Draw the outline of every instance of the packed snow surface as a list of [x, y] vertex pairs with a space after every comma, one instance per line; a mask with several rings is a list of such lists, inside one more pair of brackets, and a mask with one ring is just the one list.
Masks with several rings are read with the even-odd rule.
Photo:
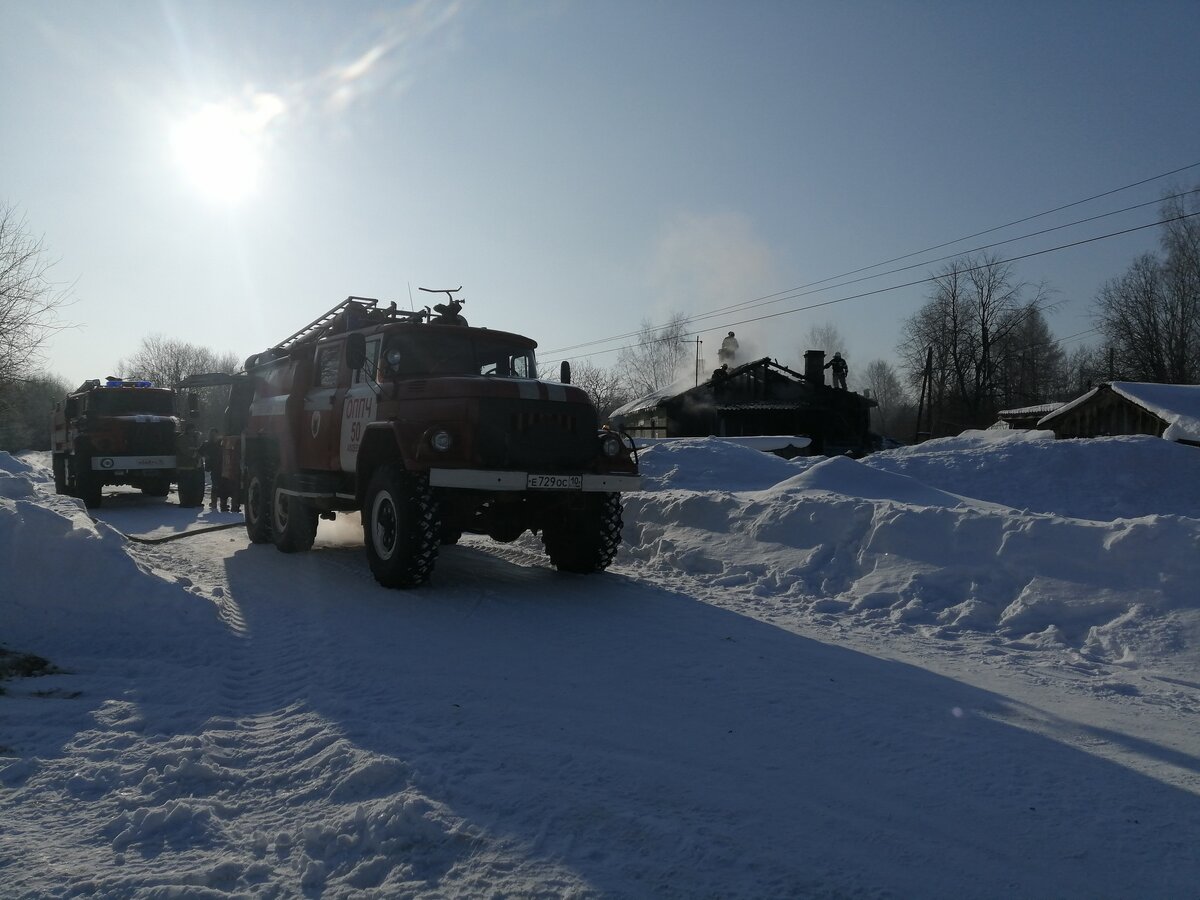
[[[1200, 450], [1149, 437], [1056, 442], [1048, 432], [984, 431], [866, 457], [785, 460], [717, 439], [662, 441], [642, 450], [645, 491], [625, 496], [625, 546], [607, 574], [579, 578], [553, 572], [532, 535], [506, 546], [476, 537], [443, 549], [431, 584], [411, 592], [384, 591], [370, 578], [354, 518], [322, 523], [314, 551], [290, 556], [249, 542], [237, 518], [114, 490], [92, 520], [77, 500], [54, 496], [44, 457], [0, 455], [0, 645], [47, 658], [60, 673], [3, 681], [0, 724], [0, 895], [182, 897], [1192, 897], [1200, 878]], [[148, 545], [128, 540], [192, 533], [181, 540]]]

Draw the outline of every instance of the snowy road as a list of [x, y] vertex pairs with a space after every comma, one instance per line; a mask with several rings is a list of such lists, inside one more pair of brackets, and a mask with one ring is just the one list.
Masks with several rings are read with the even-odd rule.
[[[1200, 773], [1194, 712], [1183, 702], [1157, 708], [1149, 695], [1079, 698], [1052, 677], [1047, 687], [946, 651], [936, 663], [919, 648], [869, 631], [851, 637], [767, 604], [753, 616], [754, 585], [721, 587], [626, 556], [603, 577], [569, 577], [549, 569], [532, 541], [505, 546], [474, 539], [444, 550], [432, 585], [409, 593], [383, 590], [372, 581], [354, 528], [324, 522], [313, 553], [290, 556], [249, 544], [239, 528], [155, 546], [127, 546], [109, 532], [93, 567], [127, 552], [144, 566], [137, 574], [93, 575], [105, 596], [153, 586], [156, 608], [120, 604], [79, 614], [118, 621], [105, 635], [64, 647], [72, 672], [11, 686], [4, 739], [18, 758], [4, 768], [0, 871], [3, 896], [263, 896], [946, 897], [1185, 897], [1200, 883]], [[172, 510], [147, 501], [110, 512], [126, 531], [135, 516], [150, 534]], [[16, 508], [26, 531], [38, 527], [30, 504]], [[1200, 696], [1200, 687], [1177, 678], [1178, 697]], [[1165, 719], [1139, 734], [1135, 723], [1157, 712]]]

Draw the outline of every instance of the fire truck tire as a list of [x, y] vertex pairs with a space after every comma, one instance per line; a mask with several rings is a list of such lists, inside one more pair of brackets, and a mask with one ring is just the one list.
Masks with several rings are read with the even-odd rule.
[[52, 467], [54, 480], [55, 490], [57, 494], [68, 494], [66, 469], [67, 463], [66, 457], [61, 454], [54, 454], [52, 458]]
[[278, 475], [272, 492], [271, 517], [271, 528], [272, 538], [278, 550], [286, 553], [303, 552], [312, 548], [318, 525], [318, 512], [300, 498], [284, 493]]
[[388, 588], [411, 588], [425, 583], [432, 573], [440, 544], [440, 524], [437, 503], [425, 479], [412, 476], [396, 465], [383, 465], [376, 470], [368, 485], [363, 513], [364, 541], [371, 570], [377, 582]]
[[202, 470], [181, 470], [178, 475], [178, 503], [181, 508], [194, 508], [202, 506], [203, 502], [204, 486], [203, 474]]
[[169, 479], [159, 477], [145, 482], [141, 488], [144, 495], [155, 497], [164, 497], [168, 495], [170, 490], [170, 483]]
[[249, 539], [253, 543], [269, 543], [272, 539], [271, 512], [271, 499], [274, 476], [273, 469], [265, 464], [259, 464], [252, 467], [249, 473], [243, 506], [245, 523]]
[[542, 530], [543, 544], [552, 563], [559, 571], [585, 574], [603, 571], [614, 559], [621, 542], [622, 520], [622, 507], [619, 493], [586, 494], [563, 509], [560, 514], [545, 524]]
[[86, 508], [95, 508], [101, 506], [102, 500], [102, 480], [85, 466], [90, 466], [90, 458], [80, 467], [76, 474], [76, 480], [77, 496], [84, 501]]

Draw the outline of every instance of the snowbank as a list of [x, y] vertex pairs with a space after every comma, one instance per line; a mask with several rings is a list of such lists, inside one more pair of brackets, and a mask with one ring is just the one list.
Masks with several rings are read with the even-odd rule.
[[[627, 499], [628, 555], [647, 568], [704, 579], [710, 585], [748, 591], [769, 605], [797, 607], [813, 621], [856, 623], [950, 638], [968, 632], [1006, 646], [1073, 650], [1100, 661], [1128, 664], [1174, 652], [1200, 602], [1200, 451], [1153, 438], [1116, 438], [1093, 441], [1054, 441], [1049, 433], [989, 431], [873, 455], [860, 462], [841, 457], [820, 461], [764, 489], [760, 481], [784, 473], [774, 460], [760, 467], [757, 481], [745, 451], [712, 439], [645, 455], [647, 483], [660, 488]], [[695, 489], [724, 483], [738, 488], [731, 493]]]
[[[608, 575], [575, 578], [551, 571], [534, 538], [503, 546], [470, 537], [444, 551], [433, 585], [411, 592], [384, 591], [367, 574], [359, 535], [322, 529], [313, 552], [293, 555], [250, 544], [241, 528], [135, 548], [72, 499], [54, 496], [44, 465], [0, 455], [0, 642], [47, 657], [66, 673], [6, 683], [0, 751], [0, 881], [13, 896], [722, 897], [1186, 896], [1200, 880], [1191, 838], [1197, 831], [1197, 597], [1200, 519], [1184, 514], [1195, 458], [1163, 441], [1057, 442], [1036, 435], [987, 433], [872, 457], [787, 462], [723, 440], [656, 444], [642, 455], [648, 490], [626, 497], [626, 546]], [[96, 511], [128, 532], [173, 528], [179, 509], [131, 494]]]
[[62, 668], [86, 667], [89, 661], [114, 655], [131, 657], [164, 656], [185, 665], [204, 656], [197, 642], [222, 634], [213, 604], [186, 590], [188, 586], [155, 575], [129, 557], [126, 539], [106, 524], [93, 522], [81, 500], [56, 495], [45, 471], [0, 451], [0, 597], [4, 597], [1, 642], [14, 650], [46, 654], [53, 647], [54, 662]]

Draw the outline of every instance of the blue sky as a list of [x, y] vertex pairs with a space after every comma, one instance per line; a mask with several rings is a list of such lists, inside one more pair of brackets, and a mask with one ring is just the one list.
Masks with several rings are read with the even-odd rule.
[[[151, 332], [246, 356], [278, 341], [350, 293], [408, 302], [408, 288], [463, 286], [471, 323], [523, 332], [539, 340], [543, 362], [557, 361], [560, 348], [626, 333], [676, 311], [698, 315], [835, 276], [1199, 162], [1200, 4], [1193, 2], [601, 2], [472, 0], [418, 3], [0, 2], [6, 49], [0, 61], [0, 200], [18, 206], [57, 260], [54, 277], [74, 284], [67, 329], [48, 344], [47, 368], [73, 382], [107, 374]], [[809, 328], [831, 322], [843, 333], [852, 367], [893, 357], [898, 330], [925, 299], [920, 285], [752, 323], [741, 320], [914, 280], [939, 265], [933, 262], [910, 271], [704, 320], [706, 357], [732, 327], [748, 351], [797, 365]], [[1051, 326], [1063, 338], [1091, 328], [1090, 303], [1098, 288], [1158, 241], [1150, 230], [1017, 262], [1018, 277], [1056, 289]], [[1165, 190], [1200, 186], [1200, 167], [987, 236], [995, 241], [1160, 198]], [[1152, 222], [1158, 210], [1152, 206], [1006, 246], [1013, 256]], [[592, 345], [594, 363], [612, 366], [622, 340]], [[919, 263], [984, 242], [978, 239], [904, 261]]]

